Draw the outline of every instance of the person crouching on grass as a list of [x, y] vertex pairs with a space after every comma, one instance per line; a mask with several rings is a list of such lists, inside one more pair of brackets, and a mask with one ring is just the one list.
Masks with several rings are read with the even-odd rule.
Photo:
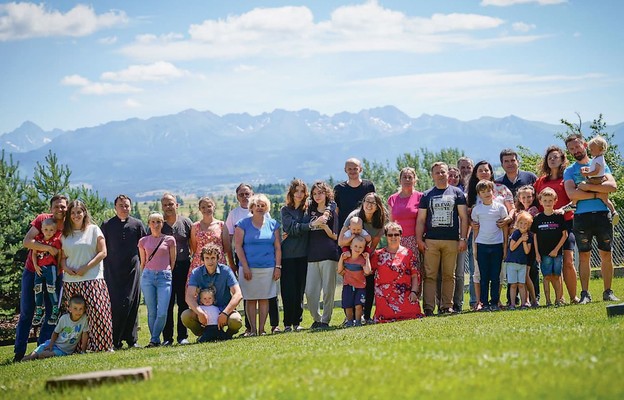
[[352, 240], [350, 246], [351, 252], [343, 252], [338, 262], [338, 267], [337, 272], [343, 276], [342, 306], [347, 317], [346, 326], [348, 327], [361, 325], [361, 321], [366, 294], [365, 290], [366, 284], [366, 276], [371, 274], [371, 266], [369, 257], [369, 253], [365, 251], [366, 246], [366, 242], [365, 238], [359, 235], [355, 235]]
[[507, 275], [507, 281], [510, 286], [510, 311], [516, 308], [516, 295], [519, 291], [521, 300], [521, 309], [527, 308], [527, 293], [525, 286], [529, 273], [529, 255], [532, 249], [533, 237], [529, 232], [533, 219], [529, 212], [525, 211], [520, 211], [516, 216], [515, 229], [510, 237], [509, 244], [509, 249], [504, 263]]
[[57, 323], [51, 338], [39, 346], [29, 355], [23, 358], [24, 361], [60, 356], [64, 356], [76, 353], [81, 353], [85, 351], [87, 347], [89, 327], [86, 312], [86, 307], [84, 298], [78, 294], [70, 298], [69, 303], [69, 312], [61, 316]]
[[544, 292], [546, 299], [546, 305], [551, 307], [550, 288], [549, 284], [553, 286], [555, 293], [555, 305], [563, 305], [562, 294], [562, 271], [563, 263], [562, 248], [567, 238], [568, 234], [565, 225], [564, 214], [554, 214], [554, 205], [557, 200], [557, 194], [552, 188], [545, 188], [538, 195], [539, 201], [543, 208], [543, 212], [535, 216], [531, 227], [531, 231], [534, 236], [534, 242], [537, 261], [540, 265], [544, 280]]

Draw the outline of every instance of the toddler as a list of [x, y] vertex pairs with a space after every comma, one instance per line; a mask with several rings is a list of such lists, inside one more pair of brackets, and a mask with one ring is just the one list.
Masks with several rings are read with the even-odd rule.
[[372, 238], [370, 234], [363, 228], [363, 220], [359, 217], [355, 216], [350, 219], [349, 224], [349, 228], [344, 234], [344, 238], [347, 244], [342, 248], [343, 252], [348, 252], [350, 244], [354, 237], [358, 235], [365, 239], [366, 247], [371, 242]]
[[531, 253], [532, 237], [528, 232], [533, 221], [533, 217], [526, 211], [520, 211], [516, 217], [515, 229], [510, 237], [509, 244], [509, 250], [505, 259], [505, 266], [507, 274], [507, 281], [510, 286], [510, 310], [516, 309], [516, 295], [519, 291], [521, 300], [521, 309], [526, 309], [527, 293], [525, 289], [525, 282], [530, 281], [528, 278], [529, 266], [529, 254]]
[[[607, 141], [602, 136], [596, 136], [588, 142], [589, 151], [592, 157], [592, 159], [589, 167], [581, 167], [581, 174], [587, 179], [587, 183], [599, 185], [604, 181], [606, 170], [608, 167], [605, 161], [604, 155], [608, 147]], [[611, 213], [613, 225], [619, 223], [619, 216], [612, 203], [608, 198], [605, 203]]]
[[563, 245], [567, 238], [568, 234], [565, 228], [565, 222], [563, 214], [555, 213], [554, 208], [557, 198], [556, 192], [551, 188], [544, 188], [539, 195], [539, 201], [542, 206], [544, 211], [536, 216], [533, 221], [531, 227], [531, 231], [534, 236], [534, 242], [536, 257], [537, 261], [540, 265], [544, 279], [544, 291], [547, 306], [552, 305], [550, 297], [550, 285], [552, 285], [555, 291], [556, 305], [562, 305], [562, 283], [561, 278], [563, 262], [562, 249]]
[[339, 260], [337, 272], [343, 276], [342, 307], [346, 315], [346, 326], [348, 327], [361, 325], [361, 321], [366, 294], [366, 275], [370, 275], [371, 271], [371, 266], [369, 257], [369, 253], [365, 251], [366, 241], [361, 235], [356, 235], [351, 239], [350, 252], [343, 252]]
[[228, 338], [224, 331], [218, 328], [218, 319], [220, 312], [219, 308], [215, 305], [216, 290], [212, 287], [200, 290], [198, 295], [199, 307], [207, 315], [207, 322], [204, 333], [198, 340], [199, 343], [203, 342], [220, 340], [224, 340]]
[[[43, 286], [45, 281], [46, 291], [52, 307], [52, 310], [47, 324], [54, 325], [57, 323], [59, 315], [58, 302], [58, 298], [56, 292], [56, 285], [57, 273], [61, 252], [59, 251], [56, 256], [51, 255], [48, 251], [41, 251], [33, 250], [31, 253], [32, 260], [36, 273], [34, 279], [35, 307], [35, 312], [32, 323], [35, 327], [41, 325], [44, 315], [45, 308], [44, 307]], [[49, 218], [42, 221], [42, 232], [35, 237], [35, 242], [56, 248], [60, 250], [62, 246], [60, 239], [60, 234], [57, 236], [57, 226], [56, 222], [53, 218]]]
[[85, 351], [87, 347], [89, 327], [86, 312], [86, 306], [84, 298], [79, 295], [70, 297], [68, 313], [61, 316], [50, 339], [40, 345], [29, 355], [23, 358], [24, 361], [60, 356], [64, 356]]
[[[539, 213], [536, 191], [533, 185], [524, 185], [519, 188], [516, 194], [514, 217], [517, 221], [517, 216], [520, 211], [527, 211], [532, 218]], [[539, 269], [535, 257], [534, 251], [533, 247], [528, 255], [528, 263], [527, 275], [525, 281], [525, 290], [528, 292], [526, 298], [530, 301], [530, 305], [536, 307], [538, 306], [539, 292]], [[531, 223], [530, 223], [526, 230], [530, 229]]]

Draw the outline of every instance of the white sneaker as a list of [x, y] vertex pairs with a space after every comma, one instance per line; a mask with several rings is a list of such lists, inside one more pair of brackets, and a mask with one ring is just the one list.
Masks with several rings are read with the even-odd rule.
[[187, 345], [191, 343], [189, 342], [186, 338], [179, 341], [178, 342], [179, 345]]

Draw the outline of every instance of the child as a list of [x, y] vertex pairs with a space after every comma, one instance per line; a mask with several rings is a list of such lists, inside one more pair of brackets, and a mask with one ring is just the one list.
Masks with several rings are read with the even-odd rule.
[[[482, 180], [477, 183], [476, 188], [481, 203], [474, 206], [471, 215], [472, 220], [479, 225], [474, 227], [474, 234], [476, 246], [475, 256], [479, 265], [481, 293], [482, 310], [499, 311], [501, 265], [505, 255], [508, 232], [506, 225], [500, 229], [496, 223], [499, 219], [506, 218], [508, 214], [505, 206], [499, 202], [493, 202], [494, 182], [487, 180]], [[491, 300], [488, 302], [488, 290], [491, 290]]]
[[[604, 181], [607, 165], [604, 158], [604, 155], [608, 147], [607, 141], [602, 136], [596, 136], [588, 142], [589, 151], [592, 157], [592, 159], [589, 167], [581, 167], [581, 174], [587, 178], [587, 183], [594, 184], [600, 184]], [[619, 223], [619, 216], [612, 203], [608, 198], [605, 203], [611, 213], [613, 225]]]
[[363, 228], [363, 220], [356, 216], [355, 216], [350, 219], [349, 224], [349, 229], [344, 233], [344, 237], [347, 242], [347, 244], [342, 248], [343, 252], [348, 252], [351, 241], [354, 237], [359, 235], [364, 238], [366, 242], [366, 247], [371, 242], [372, 238], [370, 234], [365, 230]]
[[[523, 210], [529, 213], [532, 218], [539, 213], [535, 187], [531, 185], [524, 185], [519, 188], [516, 194], [514, 217], [517, 221], [517, 214]], [[528, 292], [526, 298], [530, 301], [530, 305], [534, 307], [538, 307], [539, 293], [539, 269], [535, 257], [535, 252], [532, 250], [528, 255], [528, 264], [527, 275], [525, 279], [525, 290]], [[530, 223], [526, 230], [530, 229]]]
[[224, 331], [218, 328], [218, 319], [220, 312], [219, 308], [215, 304], [216, 291], [212, 286], [201, 290], [198, 295], [199, 303], [199, 308], [203, 310], [207, 317], [207, 321], [206, 328], [202, 336], [198, 340], [199, 343], [203, 342], [219, 340], [224, 340], [228, 338]]
[[520, 211], [516, 217], [515, 229], [510, 237], [509, 250], [505, 259], [505, 266], [507, 274], [507, 280], [510, 285], [510, 310], [514, 310], [516, 306], [516, 295], [519, 291], [522, 305], [520, 308], [525, 310], [526, 306], [527, 296], [524, 283], [531, 280], [526, 278], [528, 278], [529, 264], [529, 257], [533, 240], [528, 231], [532, 224], [533, 218], [527, 211]]
[[[350, 252], [344, 252], [339, 259], [337, 272], [344, 277], [342, 295], [342, 306], [345, 312], [347, 318], [346, 325], [348, 327], [361, 325], [361, 321], [366, 294], [365, 292], [366, 282], [365, 276], [371, 274], [371, 266], [369, 258], [369, 253], [365, 251], [366, 241], [361, 235], [356, 235], [351, 239]], [[355, 307], [355, 316], [353, 310]]]
[[23, 358], [24, 361], [47, 358], [57, 356], [64, 356], [85, 351], [87, 347], [89, 327], [86, 312], [86, 306], [84, 298], [79, 295], [70, 297], [68, 313], [61, 316], [50, 339], [40, 345], [29, 355]]
[[[34, 279], [35, 305], [35, 312], [32, 323], [34, 327], [41, 325], [45, 310], [44, 306], [43, 289], [44, 280], [46, 287], [46, 291], [52, 307], [52, 311], [48, 320], [48, 324], [53, 325], [57, 324], [59, 311], [58, 306], [58, 300], [56, 292], [56, 285], [57, 273], [61, 252], [54, 256], [46, 251], [39, 251], [33, 250], [31, 253], [32, 260], [36, 273]], [[56, 248], [60, 250], [62, 246], [60, 239], [60, 232], [57, 236], [57, 223], [52, 217], [42, 221], [42, 232], [35, 237], [36, 242]]]
[[562, 285], [561, 278], [563, 262], [562, 247], [568, 236], [563, 215], [554, 213], [554, 205], [557, 199], [557, 193], [551, 188], [544, 188], [539, 195], [539, 199], [544, 211], [535, 217], [531, 226], [531, 231], [534, 235], [534, 241], [536, 257], [537, 261], [540, 265], [544, 279], [544, 292], [546, 299], [546, 305], [551, 307], [550, 291], [549, 282], [555, 290], [556, 305], [563, 305], [562, 296]]

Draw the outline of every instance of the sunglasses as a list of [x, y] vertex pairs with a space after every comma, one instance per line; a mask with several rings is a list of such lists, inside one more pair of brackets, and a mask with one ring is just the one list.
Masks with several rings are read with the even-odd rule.
[[402, 235], [399, 233], [387, 233], [386, 236], [389, 237], [399, 237]]

